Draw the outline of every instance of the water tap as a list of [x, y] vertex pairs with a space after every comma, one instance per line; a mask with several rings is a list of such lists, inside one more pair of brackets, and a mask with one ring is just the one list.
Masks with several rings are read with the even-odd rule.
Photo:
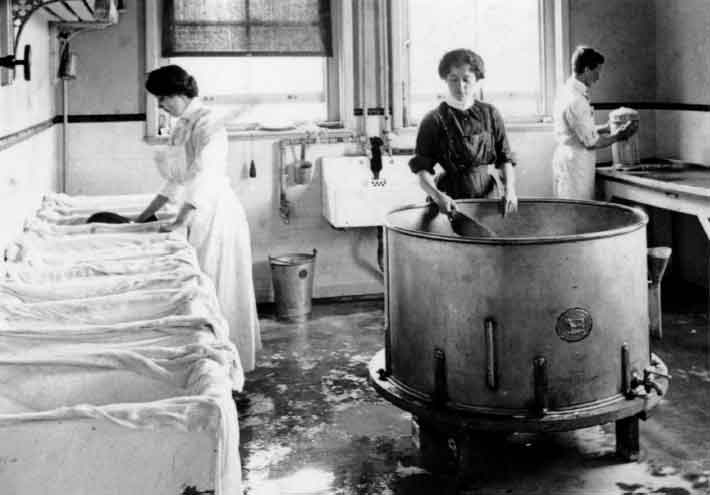
[[373, 174], [373, 180], [379, 180], [381, 170], [383, 166], [382, 161], [382, 152], [383, 140], [378, 137], [371, 137], [370, 140], [371, 148], [370, 167]]

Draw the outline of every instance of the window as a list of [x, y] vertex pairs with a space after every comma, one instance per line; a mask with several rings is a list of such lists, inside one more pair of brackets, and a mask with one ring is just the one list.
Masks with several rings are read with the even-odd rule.
[[[240, 106], [242, 111], [229, 125], [236, 130], [284, 130], [306, 122], [340, 121], [344, 113], [341, 109], [344, 101], [339, 83], [343, 69], [338, 41], [342, 36], [344, 10], [349, 9], [345, 3], [322, 0], [244, 0], [238, 1], [210, 0], [201, 4], [187, 0], [164, 0], [156, 2], [146, 2], [146, 41], [147, 67], [152, 68], [171, 63], [180, 65], [196, 78], [201, 96], [206, 103], [226, 111]], [[148, 135], [169, 133], [172, 122], [169, 116], [158, 110], [155, 99], [149, 96], [147, 106]]]
[[450, 0], [439, 2], [434, 9], [430, 0], [402, 0], [393, 38], [395, 53], [400, 50], [402, 63], [397, 69], [402, 95], [395, 94], [394, 102], [401, 101], [401, 108], [395, 110], [395, 125], [415, 126], [426, 112], [434, 108], [446, 96], [446, 87], [439, 77], [437, 70], [440, 58], [448, 50], [465, 47], [474, 50], [484, 59], [485, 77], [479, 84], [482, 99], [495, 105], [507, 121], [542, 121], [550, 113], [549, 104], [554, 89], [555, 67], [551, 65], [554, 60], [555, 12], [563, 7], [562, 0]]
[[244, 111], [233, 122], [247, 128], [258, 123], [263, 128], [279, 129], [303, 122], [327, 121], [327, 111], [325, 85], [326, 79], [326, 59], [322, 57], [242, 57], [238, 58], [188, 57], [169, 58], [169, 63], [176, 63], [184, 68], [196, 78], [203, 99], [207, 104], [228, 107], [242, 107]]

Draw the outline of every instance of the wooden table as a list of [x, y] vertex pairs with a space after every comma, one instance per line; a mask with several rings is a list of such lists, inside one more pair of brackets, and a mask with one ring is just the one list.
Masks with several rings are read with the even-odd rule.
[[[597, 184], [604, 200], [611, 201], [615, 198], [691, 215], [697, 218], [706, 236], [710, 242], [710, 167], [676, 161], [660, 161], [626, 168], [604, 167], [597, 168]], [[710, 327], [708, 333], [708, 345], [710, 350]], [[710, 355], [707, 364], [710, 368]], [[710, 272], [707, 278], [710, 282]]]

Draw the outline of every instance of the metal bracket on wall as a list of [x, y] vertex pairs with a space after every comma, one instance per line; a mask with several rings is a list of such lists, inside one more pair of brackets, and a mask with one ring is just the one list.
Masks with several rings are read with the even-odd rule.
[[9, 0], [11, 9], [12, 25], [14, 36], [11, 46], [7, 47], [10, 54], [0, 58], [0, 66], [14, 69], [15, 65], [22, 65], [24, 69], [24, 78], [30, 81], [30, 58], [31, 50], [29, 45], [24, 46], [24, 59], [18, 60], [17, 55], [20, 37], [27, 22], [34, 13], [42, 9], [55, 20], [67, 24], [71, 30], [90, 27], [100, 29], [118, 23], [118, 10], [115, 0]]

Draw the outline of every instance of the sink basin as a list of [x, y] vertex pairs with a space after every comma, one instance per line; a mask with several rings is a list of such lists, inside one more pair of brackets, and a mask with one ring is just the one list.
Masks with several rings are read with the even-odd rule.
[[414, 204], [424, 204], [427, 194], [421, 189], [417, 175], [411, 172], [408, 163], [410, 156], [402, 155], [382, 157], [382, 169], [377, 180], [373, 178], [369, 158], [362, 156], [327, 157], [322, 158], [322, 200], [323, 214], [332, 226], [339, 228], [380, 226], [384, 224], [386, 214], [397, 208]]

